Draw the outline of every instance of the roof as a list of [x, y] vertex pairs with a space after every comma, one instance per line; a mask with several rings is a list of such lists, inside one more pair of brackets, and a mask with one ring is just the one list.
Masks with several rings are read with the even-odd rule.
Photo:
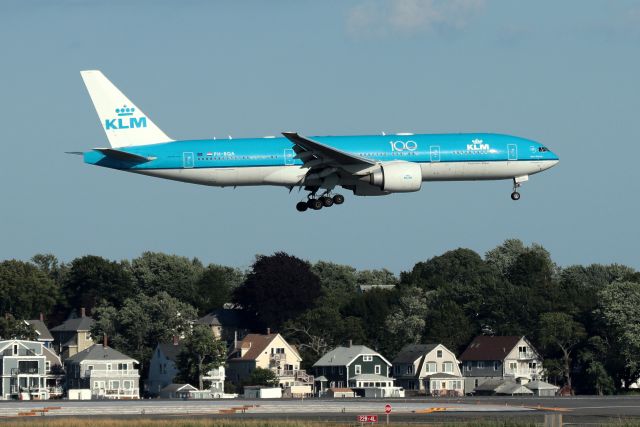
[[546, 390], [550, 389], [555, 390], [559, 390], [560, 387], [543, 381], [531, 381], [524, 385], [526, 387], [531, 390]]
[[350, 378], [350, 380], [363, 381], [394, 381], [394, 378], [382, 376], [383, 375], [371, 374], [360, 374]]
[[448, 373], [436, 373], [429, 375], [425, 376], [425, 378], [432, 379], [440, 379], [453, 378], [457, 378], [462, 379], [462, 377], [460, 376]]
[[78, 363], [87, 360], [130, 360], [137, 363], [137, 361], [110, 347], [105, 347], [101, 344], [95, 344], [90, 347], [68, 358], [67, 361]]
[[329, 380], [324, 376], [320, 376], [315, 378], [315, 381], [323, 382], [327, 382]]
[[404, 363], [413, 363], [419, 358], [427, 354], [437, 347], [440, 344], [410, 344], [403, 347], [401, 351], [398, 354], [393, 360], [393, 364]]
[[389, 365], [391, 365], [382, 355], [366, 346], [360, 345], [353, 345], [349, 347], [338, 347], [330, 351], [321, 357], [313, 366], [348, 366], [358, 355], [367, 354], [376, 355], [380, 357]]
[[43, 341], [52, 341], [54, 339], [46, 325], [43, 321], [38, 319], [32, 320], [26, 320], [26, 323], [32, 326], [35, 330], [38, 336], [36, 340]]
[[534, 394], [531, 390], [522, 385], [510, 380], [494, 379], [490, 379], [480, 384], [479, 386], [475, 387], [474, 391], [491, 391], [497, 394], [509, 395], [520, 394]]
[[50, 366], [56, 366], [56, 365], [60, 366], [62, 365], [60, 357], [51, 349], [43, 346], [43, 355], [45, 356], [46, 360], [50, 362]]
[[197, 388], [187, 383], [188, 384], [177, 384], [173, 383], [166, 386], [159, 391], [162, 392], [170, 392], [187, 391], [198, 390]]
[[51, 328], [51, 332], [85, 331], [89, 331], [95, 322], [91, 317], [85, 317], [80, 317], [68, 319], [60, 325], [53, 328]]
[[523, 337], [517, 336], [477, 336], [474, 339], [465, 350], [460, 357], [460, 361], [471, 360], [504, 360], [505, 358]]
[[175, 344], [171, 343], [159, 343], [157, 346], [168, 359], [174, 362], [177, 361], [178, 356], [184, 347], [182, 343]]
[[239, 312], [241, 310], [233, 309], [227, 309], [223, 308], [214, 311], [202, 317], [195, 322], [198, 324], [203, 324], [211, 326], [239, 327], [242, 323], [242, 318]]
[[[241, 349], [248, 349], [243, 356], [236, 356], [229, 359], [230, 361], [247, 360], [256, 360], [260, 355], [271, 343], [279, 334], [275, 333], [276, 334], [268, 334], [264, 335], [260, 334], [249, 334], [245, 336], [238, 346]], [[294, 347], [289, 345], [289, 348], [299, 356], [298, 352]]]

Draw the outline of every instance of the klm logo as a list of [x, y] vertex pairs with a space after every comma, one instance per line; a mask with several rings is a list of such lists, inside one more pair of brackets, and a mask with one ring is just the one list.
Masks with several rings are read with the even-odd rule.
[[487, 144], [483, 143], [483, 140], [479, 139], [474, 139], [471, 144], [467, 144], [467, 151], [488, 151], [490, 148], [489, 144]]
[[130, 108], [125, 105], [121, 108], [116, 108], [115, 111], [118, 117], [113, 119], [105, 119], [105, 126], [106, 130], [119, 130], [123, 129], [146, 128], [147, 126], [146, 117], [143, 116], [138, 118], [133, 117], [136, 108]]

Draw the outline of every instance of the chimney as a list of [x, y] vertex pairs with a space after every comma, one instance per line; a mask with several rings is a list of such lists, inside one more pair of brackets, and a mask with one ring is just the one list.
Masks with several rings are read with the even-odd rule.
[[176, 335], [174, 335], [173, 338], [173, 345], [176, 346], [179, 344], [179, 337]]
[[267, 328], [267, 335], [270, 335], [271, 331], [270, 328]]
[[41, 311], [39, 318], [41, 322], [44, 322], [44, 315]]
[[106, 332], [103, 336], [103, 347], [105, 347], [106, 349], [108, 342], [108, 338]]
[[352, 347], [353, 343], [353, 342], [350, 338], [349, 343], [349, 347]]
[[81, 307], [80, 309], [80, 313], [82, 318], [86, 317], [86, 312], [85, 307]]

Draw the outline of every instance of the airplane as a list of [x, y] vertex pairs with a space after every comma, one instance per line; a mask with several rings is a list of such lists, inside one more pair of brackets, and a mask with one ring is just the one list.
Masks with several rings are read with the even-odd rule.
[[297, 211], [318, 210], [345, 203], [344, 195], [333, 192], [339, 186], [358, 196], [378, 196], [419, 191], [423, 182], [440, 181], [513, 180], [512, 200], [520, 200], [519, 187], [532, 175], [549, 169], [559, 163], [559, 157], [545, 146], [532, 140], [509, 135], [489, 133], [423, 134], [404, 133], [357, 136], [304, 136], [296, 132], [282, 132], [282, 137], [232, 139], [174, 140], [170, 138], [98, 70], [86, 70], [81, 74], [110, 145], [75, 154], [82, 154], [85, 163], [149, 176], [211, 186], [228, 187], [268, 185], [304, 189], [307, 197], [296, 204]]

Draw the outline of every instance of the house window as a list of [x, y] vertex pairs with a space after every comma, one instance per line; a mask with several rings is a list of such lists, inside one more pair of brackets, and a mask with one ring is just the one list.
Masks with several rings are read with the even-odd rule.
[[50, 371], [50, 363], [51, 362], [47, 361], [45, 363], [45, 368], [47, 372]]
[[118, 370], [127, 370], [128, 368], [128, 364], [126, 363], [118, 363]]
[[341, 365], [338, 369], [338, 371], [339, 375], [343, 375], [344, 371], [342, 366]]
[[436, 363], [434, 362], [428, 362], [426, 365], [426, 372], [429, 373], [435, 373], [437, 369], [436, 368]]
[[413, 374], [414, 372], [414, 365], [411, 364], [407, 366], [407, 374]]
[[120, 386], [120, 381], [118, 380], [112, 380], [110, 383], [110, 388], [113, 389], [118, 389]]
[[361, 365], [355, 365], [355, 375], [357, 375], [361, 374]]
[[498, 361], [494, 361], [494, 363], [493, 367], [494, 371], [497, 371], [499, 367], [499, 363]]
[[112, 369], [112, 365], [109, 363], [110, 364], [106, 364], [106, 370], [110, 370]]
[[478, 369], [484, 369], [484, 361], [478, 361], [477, 364]]
[[453, 363], [451, 362], [444, 362], [443, 365], [443, 371], [446, 373], [452, 373], [453, 371]]
[[88, 371], [92, 371], [94, 367], [93, 365], [88, 365], [87, 368]]
[[373, 356], [371, 355], [364, 355], [363, 357], [363, 361], [367, 362], [368, 361], [373, 361]]
[[466, 362], [465, 365], [467, 371], [471, 371], [472, 369], [472, 362]]
[[13, 355], [18, 355], [18, 346], [19, 345], [15, 344], [13, 346]]
[[438, 358], [442, 358], [442, 350], [437, 350], [437, 356]]
[[375, 374], [380, 375], [381, 371], [381, 366], [379, 365], [375, 365], [375, 366], [374, 370]]
[[510, 371], [514, 373], [517, 373], [517, 363], [515, 362], [510, 362], [509, 367], [510, 367]]

